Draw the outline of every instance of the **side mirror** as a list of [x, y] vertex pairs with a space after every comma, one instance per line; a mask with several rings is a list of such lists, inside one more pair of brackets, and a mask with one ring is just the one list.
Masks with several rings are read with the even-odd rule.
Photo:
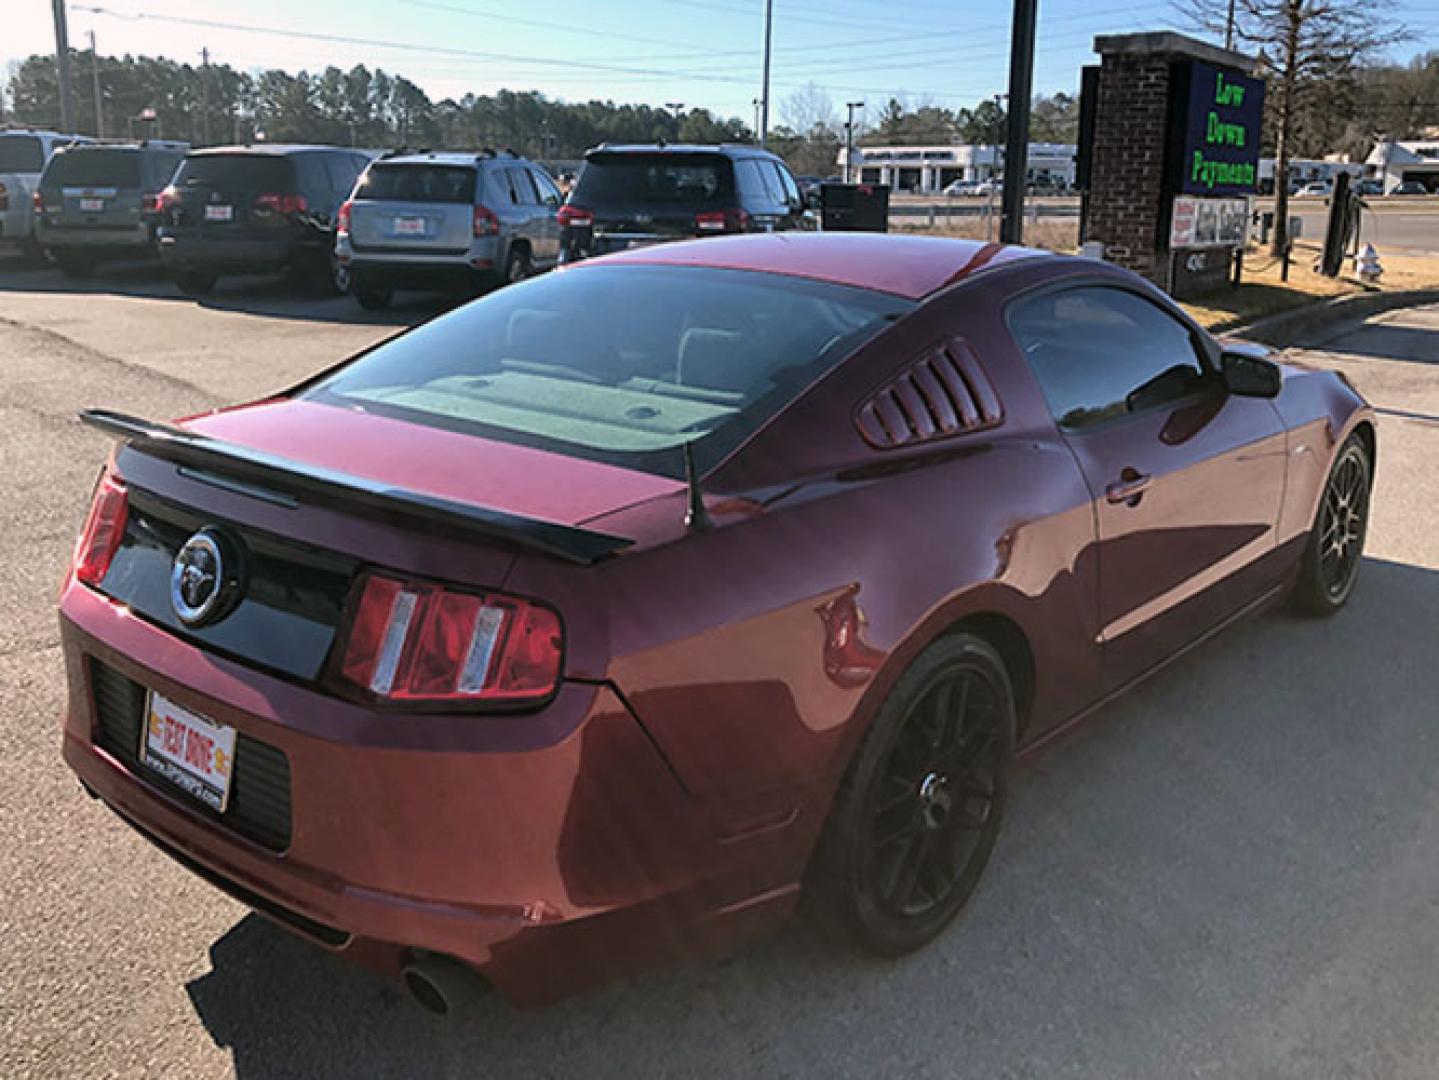
[[1221, 369], [1224, 382], [1229, 392], [1237, 396], [1269, 398], [1277, 397], [1282, 387], [1282, 375], [1279, 366], [1269, 359], [1246, 352], [1226, 350], [1221, 354]]

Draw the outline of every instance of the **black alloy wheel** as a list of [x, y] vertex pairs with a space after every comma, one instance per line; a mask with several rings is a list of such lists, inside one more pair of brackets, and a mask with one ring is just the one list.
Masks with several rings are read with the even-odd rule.
[[1315, 614], [1327, 615], [1338, 611], [1347, 601], [1355, 586], [1367, 532], [1372, 481], [1372, 464], [1365, 442], [1355, 434], [1340, 449], [1325, 485], [1316, 517], [1302, 561], [1294, 598], [1301, 608]]
[[975, 889], [996, 842], [1007, 797], [1009, 767], [1015, 744], [1014, 694], [1002, 659], [988, 642], [969, 634], [954, 634], [939, 640], [920, 655], [894, 688], [859, 751], [842, 788], [816, 858], [815, 883], [827, 916], [861, 947], [884, 956], [902, 955], [930, 941], [957, 915]]

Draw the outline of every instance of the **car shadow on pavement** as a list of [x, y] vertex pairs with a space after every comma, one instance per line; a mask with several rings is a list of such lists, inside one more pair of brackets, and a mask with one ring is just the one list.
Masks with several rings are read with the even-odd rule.
[[802, 921], [730, 957], [662, 971], [534, 1012], [514, 1011], [493, 995], [481, 996], [444, 1021], [421, 1010], [399, 987], [312, 948], [251, 914], [211, 946], [212, 970], [187, 985], [195, 1010], [242, 1078], [284, 1075], [953, 1075], [962, 1061], [966, 1075], [1313, 1075], [1307, 1065], [1343, 1063], [1355, 1075], [1386, 1075], [1389, 1051], [1424, 1044], [1439, 1001], [1439, 908], [1438, 666], [1432, 656], [1439, 614], [1439, 571], [1370, 558], [1347, 610], [1325, 621], [1276, 612], [1234, 627], [1103, 712], [1023, 770], [995, 859], [965, 916], [929, 948], [899, 962], [874, 961], [822, 940]]
[[52, 266], [39, 266], [11, 260], [0, 262], [0, 296], [9, 291], [61, 295], [111, 295], [197, 304], [213, 310], [230, 311], [281, 319], [364, 325], [408, 326], [423, 321], [458, 304], [458, 298], [432, 293], [400, 292], [391, 306], [379, 312], [366, 311], [350, 296], [313, 296], [299, 291], [281, 274], [232, 276], [220, 279], [212, 293], [197, 297], [180, 292], [157, 260], [127, 260], [101, 264], [90, 277], [69, 278]]
[[1370, 358], [1388, 361], [1427, 364], [1439, 364], [1439, 327], [1433, 328], [1385, 323], [1366, 323], [1359, 329], [1321, 343], [1318, 347], [1323, 353], [1340, 358]]

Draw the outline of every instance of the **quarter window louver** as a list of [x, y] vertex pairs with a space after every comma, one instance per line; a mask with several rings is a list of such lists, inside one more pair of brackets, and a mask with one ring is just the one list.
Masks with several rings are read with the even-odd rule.
[[879, 450], [908, 446], [998, 425], [1003, 415], [999, 399], [973, 352], [962, 339], [954, 338], [929, 351], [872, 394], [857, 410], [856, 421], [863, 438]]

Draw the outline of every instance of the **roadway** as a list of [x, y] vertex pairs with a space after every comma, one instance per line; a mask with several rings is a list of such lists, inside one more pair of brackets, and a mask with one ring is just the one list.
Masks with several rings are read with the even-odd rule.
[[0, 805], [0, 1076], [331, 1076], [644, 1077], [655, 1076], [1432, 1077], [1439, 1054], [1439, 734], [1434, 724], [1439, 674], [1433, 655], [1439, 586], [1439, 308], [1343, 329], [1306, 358], [1341, 368], [1382, 407], [1377, 502], [1364, 573], [1350, 608], [1329, 622], [1275, 613], [1239, 626], [1099, 716], [1024, 772], [993, 864], [966, 917], [931, 948], [898, 963], [865, 960], [822, 942], [801, 923], [730, 958], [658, 973], [530, 1014], [482, 998], [446, 1023], [423, 1012], [398, 989], [290, 937], [175, 866], [82, 794], [58, 756], [62, 688], [53, 599], [108, 441], [73, 421], [76, 409], [96, 404], [164, 418], [271, 391], [434, 310], [418, 304], [363, 318], [347, 300], [295, 301], [262, 280], [195, 304], [143, 269], [78, 287], [51, 271], [0, 270], [1, 439], [0, 573], [3, 794]]

